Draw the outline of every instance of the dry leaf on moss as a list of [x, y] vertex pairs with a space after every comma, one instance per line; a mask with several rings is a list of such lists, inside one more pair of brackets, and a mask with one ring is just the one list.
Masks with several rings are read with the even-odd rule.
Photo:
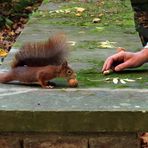
[[116, 42], [111, 42], [107, 40], [108, 41], [102, 42], [99, 43], [101, 44], [97, 47], [106, 48], [115, 48], [115, 46]]
[[126, 84], [126, 82], [122, 79], [120, 79], [120, 81], [122, 84]]
[[113, 82], [114, 84], [118, 84], [119, 80], [118, 78], [113, 78]]
[[81, 17], [81, 13], [76, 13], [75, 15], [79, 17], [80, 15]]
[[98, 23], [102, 20], [99, 18], [94, 18], [92, 22], [94, 23]]
[[75, 46], [76, 44], [76, 42], [74, 41], [68, 41], [67, 43], [71, 45], [69, 46]]
[[123, 79], [124, 81], [131, 82], [135, 82], [135, 80], [126, 78], [127, 79]]
[[85, 11], [85, 8], [79, 7], [77, 7], [76, 10], [78, 13], [81, 13]]

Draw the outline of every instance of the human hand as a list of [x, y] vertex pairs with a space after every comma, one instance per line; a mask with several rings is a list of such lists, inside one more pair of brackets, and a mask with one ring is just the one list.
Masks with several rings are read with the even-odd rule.
[[138, 67], [142, 65], [146, 62], [148, 58], [144, 51], [143, 50], [135, 53], [131, 52], [121, 51], [107, 58], [105, 62], [104, 63], [102, 70], [103, 72], [109, 70], [109, 69], [113, 69], [115, 71], [121, 71], [127, 68], [129, 68]]

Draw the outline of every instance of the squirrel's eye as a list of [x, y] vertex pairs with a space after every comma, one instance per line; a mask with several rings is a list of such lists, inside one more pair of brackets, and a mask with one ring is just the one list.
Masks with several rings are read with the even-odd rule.
[[67, 74], [71, 74], [72, 72], [73, 71], [69, 70], [68, 69]]

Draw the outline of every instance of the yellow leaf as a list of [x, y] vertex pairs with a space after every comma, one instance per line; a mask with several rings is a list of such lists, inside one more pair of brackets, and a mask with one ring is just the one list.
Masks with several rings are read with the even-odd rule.
[[100, 42], [100, 45], [97, 47], [106, 48], [115, 48], [114, 44], [116, 44], [116, 42], [104, 41], [106, 42]]
[[15, 35], [14, 31], [11, 31], [9, 34], [13, 36], [14, 35]]
[[105, 14], [101, 13], [97, 16], [101, 17]]
[[4, 37], [0, 35], [0, 41], [3, 41]]
[[6, 57], [8, 53], [6, 50], [2, 49], [0, 49], [0, 57]]
[[81, 16], [81, 14], [79, 13], [77, 13], [76, 16]]
[[93, 21], [93, 23], [97, 23], [101, 21], [101, 19], [99, 18], [94, 18]]
[[76, 10], [78, 13], [81, 13], [85, 11], [85, 8], [79, 7], [77, 7]]

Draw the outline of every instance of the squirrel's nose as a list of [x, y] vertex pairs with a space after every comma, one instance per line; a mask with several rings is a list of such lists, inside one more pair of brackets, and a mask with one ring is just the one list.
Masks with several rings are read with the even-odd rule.
[[77, 74], [75, 72], [72, 77], [75, 78], [77, 77]]
[[70, 79], [76, 79], [77, 75], [78, 74], [74, 73], [70, 76]]

